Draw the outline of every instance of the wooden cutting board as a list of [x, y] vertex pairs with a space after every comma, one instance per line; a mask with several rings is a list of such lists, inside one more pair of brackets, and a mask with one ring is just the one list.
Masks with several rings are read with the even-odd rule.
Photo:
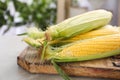
[[[80, 62], [64, 63], [58, 63], [65, 72], [70, 75], [75, 76], [86, 76], [90, 77], [105, 78], [119, 79], [120, 80], [120, 57], [119, 55], [117, 56], [101, 59], [88, 61]], [[47, 62], [43, 64], [41, 64], [40, 59], [39, 55], [38, 57], [39, 51], [39, 50], [34, 49], [36, 48], [27, 47], [17, 58], [17, 62], [19, 66], [20, 66], [31, 73], [39, 73], [54, 74], [58, 74], [57, 72], [51, 63]]]

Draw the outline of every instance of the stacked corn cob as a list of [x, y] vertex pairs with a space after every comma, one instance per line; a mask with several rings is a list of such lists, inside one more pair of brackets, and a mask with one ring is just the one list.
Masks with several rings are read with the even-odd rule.
[[51, 60], [53, 64], [58, 71], [65, 79], [69, 80], [68, 76], [63, 75], [61, 74], [66, 74], [57, 69], [60, 68], [54, 63], [57, 62], [63, 62], [82, 61], [89, 60], [107, 57], [115, 55], [120, 54], [120, 28], [108, 24], [110, 21], [112, 16], [111, 12], [104, 10], [96, 10], [94, 11], [88, 12], [66, 20], [61, 23], [58, 24], [48, 28], [46, 31], [42, 31], [37, 29], [38, 28], [33, 28], [28, 31], [28, 38], [25, 38], [24, 41], [30, 45], [37, 48], [41, 48], [42, 49], [41, 58], [42, 62], [44, 60]]
[[[71, 46], [64, 49], [59, 54], [58, 52], [55, 56], [55, 58], [60, 59], [56, 61], [63, 62], [67, 62], [76, 61], [80, 61], [94, 59], [106, 57], [111, 56], [118, 54], [120, 54], [120, 34], [113, 34], [111, 35], [103, 36], [89, 39], [85, 40], [82, 41], [77, 44], [75, 44]], [[67, 61], [64, 61], [65, 60]]]

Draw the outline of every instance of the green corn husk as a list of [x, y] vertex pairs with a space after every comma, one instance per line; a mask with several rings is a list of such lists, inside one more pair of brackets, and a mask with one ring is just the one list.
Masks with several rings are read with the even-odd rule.
[[36, 48], [40, 48], [42, 46], [42, 42], [41, 44], [38, 40], [35, 40], [31, 38], [27, 37], [28, 38], [25, 38], [22, 40], [31, 46]]
[[28, 33], [27, 33], [29, 37], [36, 39], [46, 37], [45, 35], [45, 34], [49, 35], [47, 37], [50, 37], [51, 40], [62, 39], [64, 39], [72, 37], [78, 34], [81, 34], [89, 31], [103, 26], [109, 23], [110, 19], [111, 21], [112, 14], [111, 12], [104, 10], [94, 10], [96, 11], [92, 11], [82, 14], [81, 14], [77, 16], [67, 19], [64, 21], [56, 25], [50, 27], [45, 31], [41, 31], [35, 28], [31, 29], [29, 29]]
[[39, 39], [44, 37], [45, 33], [45, 32], [35, 27], [31, 27], [33, 28], [29, 28], [27, 32], [28, 37], [35, 39]]
[[96, 11], [91, 11], [77, 16], [67, 19], [64, 21], [60, 23], [49, 28], [48, 27], [48, 32], [51, 36], [53, 41], [55, 39], [60, 39], [69, 38], [78, 34], [81, 34], [89, 31], [103, 26], [107, 24], [108, 24], [111, 19], [112, 15], [111, 12], [103, 10], [94, 10]]
[[65, 80], [71, 80], [71, 78], [69, 78], [69, 76], [58, 66], [60, 65], [56, 65], [58, 64], [53, 60], [55, 59], [51, 60], [51, 62], [57, 71], [64, 79]]

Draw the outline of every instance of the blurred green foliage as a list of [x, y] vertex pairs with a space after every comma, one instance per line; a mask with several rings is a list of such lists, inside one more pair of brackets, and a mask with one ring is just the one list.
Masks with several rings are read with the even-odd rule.
[[6, 24], [6, 21], [4, 17], [5, 12], [7, 8], [7, 4], [0, 1], [0, 27], [5, 24]]
[[[43, 30], [47, 29], [45, 28], [51, 25], [56, 23], [56, 7], [50, 7], [51, 4], [55, 4], [56, 6], [56, 0], [33, 0], [33, 2], [32, 3], [28, 5], [27, 3], [19, 1], [20, 0], [4, 0], [4, 2], [3, 2], [0, 0], [0, 27], [2, 27], [4, 25], [8, 25], [8, 29], [5, 32], [12, 26], [16, 26], [16, 27], [21, 25], [34, 23], [36, 27], [38, 27], [42, 29]], [[21, 22], [17, 22], [17, 24], [14, 20], [14, 16], [11, 15], [9, 10], [8, 9], [8, 4], [10, 1], [13, 2], [14, 6], [16, 11], [20, 13], [20, 16], [18, 17], [22, 18], [22, 21]]]

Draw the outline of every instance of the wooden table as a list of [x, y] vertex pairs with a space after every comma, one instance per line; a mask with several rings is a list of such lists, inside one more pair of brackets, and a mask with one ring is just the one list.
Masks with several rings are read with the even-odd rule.
[[[17, 57], [23, 50], [27, 45], [23, 42], [21, 41], [22, 37], [14, 36], [0, 36], [0, 80], [62, 80], [62, 78], [58, 75], [41, 74], [32, 74], [26, 71], [17, 65]], [[109, 79], [99, 79], [95, 78], [81, 77], [72, 77], [73, 80], [111, 80]]]

